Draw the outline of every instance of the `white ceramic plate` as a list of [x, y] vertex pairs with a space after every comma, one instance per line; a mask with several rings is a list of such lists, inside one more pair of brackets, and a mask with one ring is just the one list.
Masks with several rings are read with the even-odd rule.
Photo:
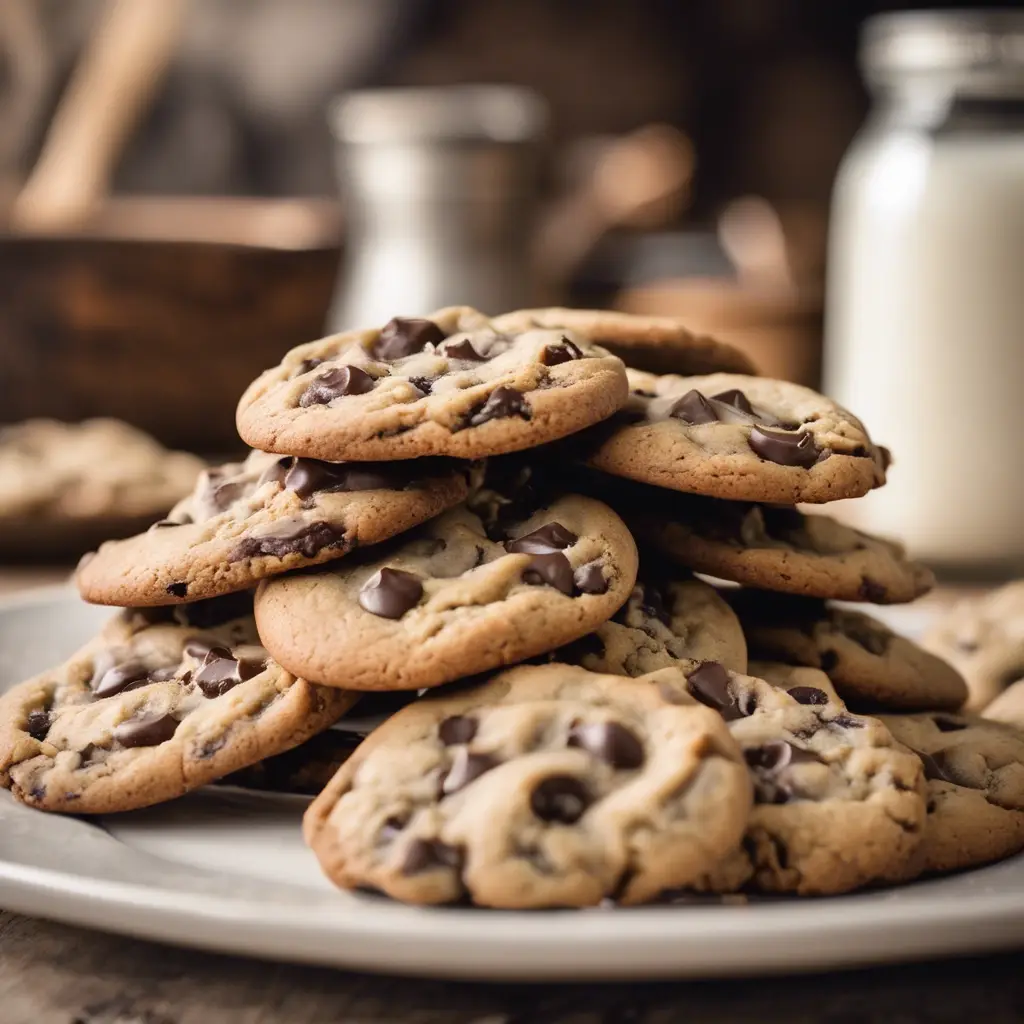
[[[752, 904], [518, 913], [404, 907], [378, 898], [336, 892], [322, 877], [298, 833], [304, 799], [207, 789], [179, 801], [146, 811], [92, 821], [48, 815], [17, 806], [7, 793], [0, 794], [0, 904], [10, 910], [178, 944], [235, 953], [377, 971], [481, 979], [611, 979], [730, 975], [817, 970], [950, 954], [969, 954], [1024, 944], [1024, 857], [987, 869], [891, 891], [819, 900], [772, 900]], [[84, 605], [64, 590], [0, 605], [0, 689], [57, 661], [89, 637], [107, 613]]]

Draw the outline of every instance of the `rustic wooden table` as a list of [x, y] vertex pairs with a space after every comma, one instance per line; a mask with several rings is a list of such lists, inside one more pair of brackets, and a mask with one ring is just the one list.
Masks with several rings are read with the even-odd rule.
[[[768, 1024], [949, 1024], [964, 1021], [992, 1024], [1024, 1023], [1024, 951], [999, 956], [802, 977], [719, 982], [600, 985], [493, 985], [402, 979], [275, 964], [173, 948], [23, 917], [0, 910], [0, 1024], [365, 1024], [675, 1024]], [[64, 579], [66, 570], [0, 570], [0, 594]]]

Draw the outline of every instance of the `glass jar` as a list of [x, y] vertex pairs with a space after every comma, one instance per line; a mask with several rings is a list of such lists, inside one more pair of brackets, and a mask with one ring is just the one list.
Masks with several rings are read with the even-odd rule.
[[899, 536], [916, 555], [942, 568], [1010, 574], [1024, 569], [1024, 445], [1021, 438], [1024, 383], [1024, 11], [906, 12], [871, 19], [863, 37], [862, 62], [875, 102], [871, 116], [846, 155], [837, 180], [833, 202], [826, 322], [825, 385], [827, 393], [862, 417], [876, 440], [892, 448], [895, 459], [887, 486], [848, 506], [849, 518], [863, 527]]

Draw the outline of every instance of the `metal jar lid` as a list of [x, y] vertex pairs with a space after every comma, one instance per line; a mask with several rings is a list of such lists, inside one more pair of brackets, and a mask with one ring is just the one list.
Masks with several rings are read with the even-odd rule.
[[861, 44], [861, 62], [868, 81], [885, 83], [908, 76], [942, 75], [960, 78], [987, 91], [1016, 92], [1024, 85], [1024, 11], [991, 9], [900, 12], [873, 17], [865, 24]]

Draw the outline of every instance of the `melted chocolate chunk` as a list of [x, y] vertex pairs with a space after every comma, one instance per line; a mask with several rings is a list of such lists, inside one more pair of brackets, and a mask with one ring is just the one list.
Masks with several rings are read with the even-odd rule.
[[508, 542], [504, 546], [509, 553], [546, 554], [566, 549], [577, 542], [578, 536], [557, 522], [551, 522], [530, 533]]
[[174, 582], [166, 586], [166, 591], [170, 596], [178, 598], [184, 598], [187, 593], [188, 586], [187, 582]]
[[555, 366], [570, 361], [578, 360], [584, 358], [583, 353], [580, 348], [563, 335], [562, 342], [545, 346], [541, 354], [541, 363], [546, 366]]
[[456, 752], [452, 765], [449, 771], [445, 773], [441, 781], [440, 792], [442, 796], [450, 795], [464, 788], [482, 775], [496, 767], [501, 763], [491, 755], [479, 753], [471, 753], [463, 747]]
[[95, 699], [101, 699], [118, 694], [132, 688], [134, 684], [148, 682], [149, 673], [147, 667], [139, 661], [132, 660], [109, 666], [97, 665], [97, 669], [94, 673], [92, 684], [92, 694]]
[[641, 596], [640, 602], [643, 613], [650, 618], [654, 618], [666, 626], [670, 625], [671, 617], [661, 590], [650, 581], [639, 584]]
[[462, 851], [438, 840], [429, 841], [415, 838], [409, 845], [401, 869], [402, 873], [407, 876], [419, 874], [425, 871], [440, 868], [460, 869], [463, 861]]
[[502, 386], [495, 389], [484, 403], [475, 411], [470, 414], [467, 422], [469, 426], [478, 426], [496, 419], [518, 416], [527, 421], [531, 418], [531, 410], [523, 395], [518, 391], [508, 386]]
[[531, 795], [531, 808], [534, 814], [543, 821], [572, 824], [579, 820], [591, 802], [591, 797], [585, 785], [575, 777], [567, 775], [556, 775], [541, 781], [536, 787]]
[[348, 543], [347, 535], [339, 532], [327, 522], [305, 520], [298, 517], [278, 521], [273, 532], [257, 536], [242, 537], [229, 558], [236, 560], [259, 557], [273, 557], [282, 558], [290, 554], [298, 554], [311, 559], [326, 548], [346, 547]]
[[399, 619], [419, 602], [423, 594], [423, 584], [415, 574], [384, 567], [368, 579], [359, 592], [358, 602], [361, 607], [372, 614], [389, 619]]
[[568, 596], [573, 596], [575, 589], [574, 573], [570, 562], [562, 552], [535, 554], [521, 575], [523, 582], [530, 585], [549, 585]]
[[229, 649], [222, 647], [211, 647], [204, 652], [202, 663], [192, 675], [192, 682], [199, 687], [204, 696], [211, 699], [222, 695], [240, 683], [254, 677], [264, 670], [266, 662], [243, 659], [236, 659]]
[[577, 569], [574, 575], [575, 585], [581, 593], [592, 595], [603, 595], [609, 590], [609, 581], [605, 578], [601, 561], [597, 560], [586, 564]]
[[475, 736], [479, 725], [475, 719], [467, 716], [456, 715], [446, 718], [439, 724], [438, 733], [440, 741], [446, 746], [469, 743]]
[[819, 688], [807, 686], [798, 686], [793, 688], [788, 691], [789, 695], [801, 705], [812, 706], [819, 706], [829, 704], [829, 697], [827, 693]]
[[29, 736], [38, 741], [44, 740], [49, 730], [52, 723], [52, 717], [50, 713], [42, 710], [33, 710], [28, 714], [25, 729]]
[[719, 662], [708, 661], [703, 663], [687, 676], [687, 689], [695, 699], [720, 713], [726, 721], [732, 721], [747, 717], [731, 691], [728, 672]]
[[748, 441], [750, 448], [762, 459], [780, 465], [807, 468], [815, 464], [820, 454], [812, 434], [806, 431], [786, 432], [771, 430], [761, 426], [753, 426]]
[[157, 746], [173, 737], [180, 722], [168, 713], [158, 716], [127, 720], [113, 729], [113, 738], [124, 747], [128, 748]]
[[408, 379], [412, 385], [424, 395], [428, 395], [431, 393], [433, 384], [436, 378], [417, 377], [413, 377]]
[[568, 746], [582, 748], [616, 769], [636, 769], [644, 764], [644, 749], [640, 740], [627, 727], [615, 722], [600, 722], [598, 723], [579, 723], [573, 726], [569, 733]]
[[307, 498], [316, 493], [349, 492], [382, 489], [396, 490], [401, 488], [396, 471], [356, 463], [338, 464], [297, 457], [285, 476], [284, 485], [302, 498]]
[[719, 418], [715, 409], [709, 400], [698, 390], [694, 389], [686, 393], [672, 405], [668, 413], [669, 417], [678, 419], [692, 425], [704, 424], [718, 422]]
[[888, 596], [885, 586], [867, 577], [862, 577], [861, 582], [858, 588], [858, 596], [864, 600], [873, 603], [884, 603]]
[[358, 367], [347, 365], [340, 367], [335, 367], [314, 379], [299, 397], [299, 407], [306, 408], [316, 405], [325, 405], [337, 398], [367, 393], [375, 386], [374, 378]]
[[394, 361], [422, 351], [428, 344], [439, 345], [446, 337], [436, 323], [426, 319], [395, 317], [384, 326], [372, 348], [372, 355], [377, 359], [383, 361]]
[[447, 358], [473, 362], [481, 362], [486, 360], [487, 356], [480, 354], [474, 347], [470, 339], [464, 338], [459, 341], [446, 343], [440, 350]]

